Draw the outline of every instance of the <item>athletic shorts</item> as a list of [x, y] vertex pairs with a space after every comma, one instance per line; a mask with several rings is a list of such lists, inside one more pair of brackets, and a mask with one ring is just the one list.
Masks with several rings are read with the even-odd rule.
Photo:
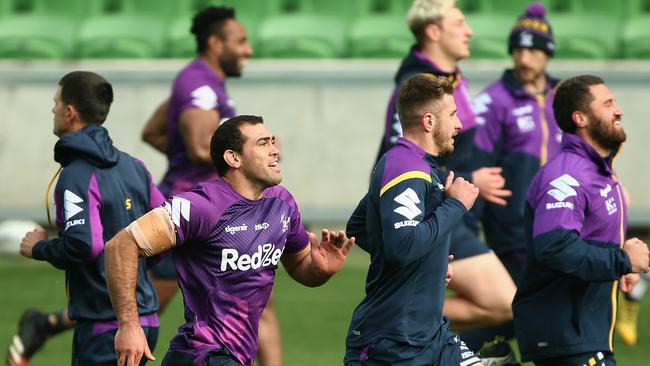
[[344, 362], [345, 366], [465, 366], [480, 364], [480, 360], [458, 337], [450, 331], [447, 323], [441, 328], [441, 332], [430, 344], [423, 346], [415, 346], [385, 338], [378, 339], [368, 346], [359, 349], [351, 348], [347, 349]]
[[157, 279], [170, 280], [177, 280], [177, 276], [172, 254], [170, 252], [159, 261], [151, 267], [151, 276]]
[[[207, 366], [243, 366], [242, 364], [233, 359], [229, 352], [224, 347], [224, 349], [212, 352], [206, 355], [204, 365]], [[195, 366], [195, 355], [177, 351], [168, 351], [163, 360], [161, 366]]]
[[450, 254], [454, 256], [454, 260], [457, 260], [472, 257], [483, 254], [489, 253], [490, 249], [483, 243], [479, 240], [478, 233], [470, 228], [464, 221], [461, 221], [452, 232], [451, 239]]
[[616, 364], [613, 354], [609, 352], [590, 352], [581, 354], [555, 358], [535, 361], [533, 362], [537, 366], [615, 366]]
[[[93, 330], [94, 322], [88, 321], [78, 321], [74, 329], [71, 366], [115, 366], [117, 363], [114, 341], [117, 329], [110, 330], [97, 334]], [[158, 327], [145, 327], [143, 329], [150, 349], [153, 353], [158, 337]], [[144, 356], [139, 365], [145, 365], [147, 360]]]

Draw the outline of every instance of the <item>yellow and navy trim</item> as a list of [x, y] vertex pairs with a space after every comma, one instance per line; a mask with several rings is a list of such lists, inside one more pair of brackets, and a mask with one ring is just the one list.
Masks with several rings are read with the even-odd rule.
[[391, 180], [382, 187], [380, 191], [380, 197], [388, 190], [394, 186], [400, 183], [409, 179], [422, 179], [430, 183], [432, 182], [431, 175], [422, 171], [409, 171], [402, 174]]

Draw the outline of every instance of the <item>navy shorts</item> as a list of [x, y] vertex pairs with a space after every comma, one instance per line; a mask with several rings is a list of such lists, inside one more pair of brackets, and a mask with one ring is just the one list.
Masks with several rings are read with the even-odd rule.
[[484, 254], [489, 253], [490, 249], [483, 243], [479, 240], [478, 233], [467, 225], [464, 221], [461, 221], [452, 232], [451, 239], [450, 254], [454, 256], [454, 260], [462, 259]]
[[533, 362], [537, 366], [615, 366], [616, 364], [613, 354], [609, 352], [590, 352], [581, 354], [555, 358], [535, 361]]
[[172, 254], [170, 252], [161, 259], [161, 260], [151, 267], [151, 276], [157, 279], [170, 280], [177, 280], [177, 276]]
[[[71, 366], [92, 366], [96, 365], [103, 366], [115, 366], [117, 363], [117, 357], [115, 351], [114, 339], [117, 329], [110, 330], [99, 334], [93, 334], [93, 326], [94, 322], [88, 321], [78, 321], [74, 329]], [[153, 352], [157, 342], [158, 336], [158, 327], [143, 327], [150, 350]], [[147, 360], [144, 356], [139, 365], [145, 365]]]
[[[212, 352], [206, 356], [204, 366], [243, 366], [242, 364], [233, 359], [229, 352], [224, 347], [224, 349]], [[163, 360], [161, 366], [195, 366], [195, 356], [187, 353], [176, 351], [168, 351]]]
[[458, 337], [450, 331], [447, 323], [441, 327], [441, 331], [430, 344], [423, 346], [415, 346], [385, 338], [374, 341], [368, 346], [359, 349], [353, 348], [347, 348], [344, 362], [345, 366], [387, 366], [391, 365], [398, 366], [468, 366], [479, 364], [480, 360]]

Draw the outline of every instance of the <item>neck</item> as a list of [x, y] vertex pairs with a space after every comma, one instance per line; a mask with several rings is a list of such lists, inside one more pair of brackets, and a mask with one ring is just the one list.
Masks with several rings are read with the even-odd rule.
[[231, 186], [236, 192], [245, 198], [251, 200], [260, 200], [263, 196], [263, 192], [265, 188], [259, 186], [243, 176], [239, 171], [233, 171], [231, 170], [221, 177], [221, 179]]
[[442, 71], [446, 73], [455, 73], [458, 60], [443, 52], [437, 44], [425, 44], [420, 47], [420, 51], [433, 63]]
[[598, 153], [601, 157], [606, 158], [612, 153], [612, 150], [607, 148], [603, 147], [598, 143], [587, 133], [586, 129], [581, 129], [576, 131], [576, 135], [582, 139]]
[[422, 134], [417, 133], [409, 131], [403, 131], [403, 137], [416, 145], [421, 148], [428, 153], [434, 156], [439, 156], [439, 147], [435, 145], [430, 135]]
[[224, 71], [219, 64], [217, 60], [219, 58], [215, 57], [211, 57], [208, 53], [203, 53], [199, 58], [205, 62], [215, 74], [217, 74], [223, 81], [225, 78], [225, 73]]
[[518, 79], [524, 90], [529, 93], [533, 95], [543, 94], [546, 90], [547, 81], [546, 77], [543, 73], [541, 76], [529, 82], [523, 82]]

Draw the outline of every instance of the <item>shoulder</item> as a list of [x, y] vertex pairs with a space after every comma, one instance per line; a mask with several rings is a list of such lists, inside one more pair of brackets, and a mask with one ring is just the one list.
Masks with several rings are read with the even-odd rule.
[[557, 155], [543, 167], [539, 171], [531, 183], [529, 191], [529, 200], [533, 202], [543, 195], [547, 193], [559, 201], [563, 201], [565, 198], [576, 195], [590, 184], [590, 172], [594, 169], [588, 160], [576, 154], [568, 152], [562, 152]]
[[432, 170], [430, 165], [428, 165], [424, 158], [413, 151], [400, 146], [396, 146], [385, 154], [373, 175], [373, 179], [378, 180], [380, 189], [380, 194], [394, 186], [406, 181], [413, 180], [420, 180], [428, 183], [432, 183]]

